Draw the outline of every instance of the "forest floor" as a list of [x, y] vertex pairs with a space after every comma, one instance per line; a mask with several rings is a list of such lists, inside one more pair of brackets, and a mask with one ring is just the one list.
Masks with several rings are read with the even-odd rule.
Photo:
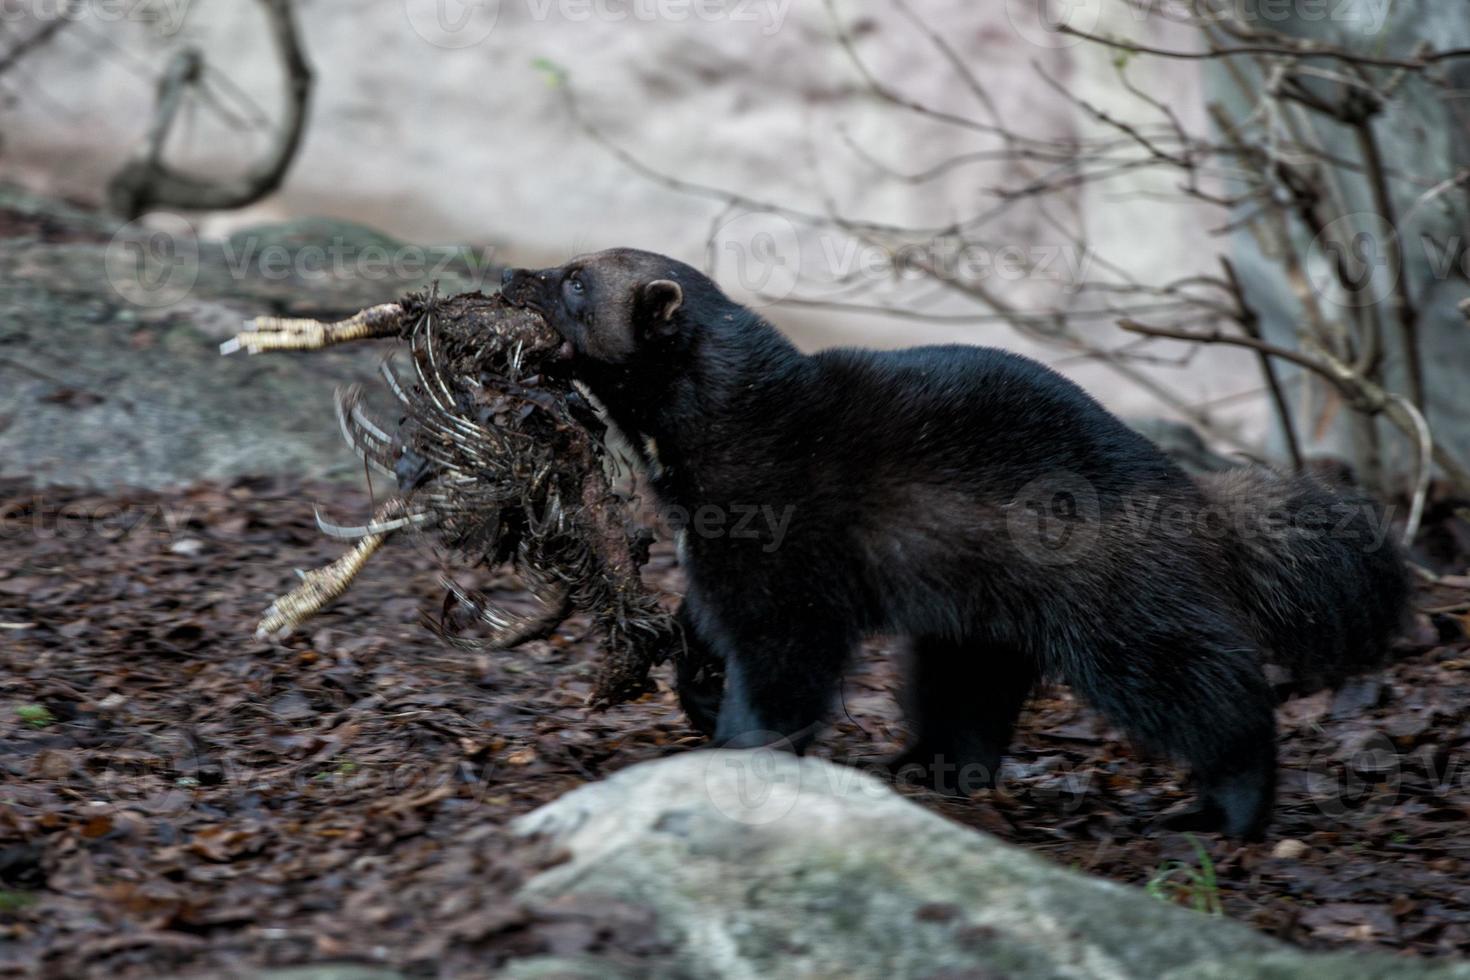
[[[187, 969], [354, 959], [447, 974], [482, 974], [505, 959], [540, 951], [608, 950], [633, 962], [658, 952], [648, 914], [634, 907], [520, 907], [515, 885], [554, 857], [510, 845], [507, 822], [568, 790], [625, 766], [699, 746], [662, 678], [658, 693], [599, 714], [585, 711], [596, 645], [576, 619], [550, 640], [501, 654], [450, 649], [420, 624], [441, 607], [440, 566], [429, 550], [404, 542], [383, 552], [347, 596], [284, 645], [250, 639], [262, 607], [295, 581], [290, 571], [332, 560], [340, 547], [315, 530], [312, 503], [344, 523], [369, 512], [367, 497], [332, 486], [256, 481], [162, 493], [97, 493], [0, 485], [0, 975], [143, 977]], [[1044, 690], [1026, 712], [1000, 787], [959, 803], [903, 786], [920, 804], [1071, 866], [1232, 918], [1306, 948], [1385, 948], [1423, 957], [1470, 953], [1470, 580], [1454, 576], [1421, 592], [1418, 625], [1389, 667], [1335, 691], [1288, 699], [1280, 708], [1282, 791], [1270, 839], [1254, 845], [1150, 830], [1157, 815], [1189, 798], [1173, 765], [1142, 760], [1063, 689]], [[841, 710], [813, 751], [841, 762], [871, 767], [902, 743], [893, 659], [876, 643], [852, 669]], [[1464, 573], [1468, 526], [1454, 516], [1433, 514], [1428, 536], [1440, 569]], [[651, 583], [677, 593], [680, 572], [661, 549], [646, 572]], [[515, 582], [477, 571], [475, 582], [516, 602]]]

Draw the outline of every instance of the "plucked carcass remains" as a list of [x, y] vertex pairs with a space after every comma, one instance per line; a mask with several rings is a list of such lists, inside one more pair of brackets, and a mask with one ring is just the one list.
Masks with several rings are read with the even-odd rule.
[[336, 563], [303, 574], [299, 587], [274, 601], [259, 624], [258, 635], [282, 637], [345, 592], [370, 557], [392, 537], [405, 531], [428, 536], [452, 563], [512, 567], [541, 607], [533, 616], [514, 616], [446, 576], [446, 603], [470, 612], [491, 630], [489, 638], [469, 640], [441, 624], [441, 634], [451, 642], [505, 649], [548, 635], [574, 612], [587, 613], [602, 638], [602, 659], [589, 703], [600, 706], [627, 701], [648, 689], [651, 666], [686, 654], [678, 625], [639, 578], [653, 535], [637, 518], [627, 496], [614, 490], [607, 426], [565, 373], [563, 340], [535, 312], [511, 307], [496, 296], [472, 293], [442, 299], [432, 294], [412, 294], [398, 303], [375, 306], [339, 323], [266, 317], [222, 346], [222, 353], [314, 350], [366, 338], [397, 338], [407, 345], [409, 369], [385, 360], [381, 374], [402, 418], [391, 425], [371, 416], [357, 387], [337, 392], [338, 420], [348, 444], [369, 464], [394, 476], [398, 492], [361, 528], [337, 528], [320, 521], [325, 531], [357, 541]]

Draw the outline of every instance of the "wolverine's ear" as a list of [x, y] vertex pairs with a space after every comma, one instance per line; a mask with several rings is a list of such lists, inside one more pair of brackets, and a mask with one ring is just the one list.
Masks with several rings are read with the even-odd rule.
[[683, 292], [678, 283], [667, 279], [657, 279], [642, 285], [638, 289], [636, 309], [641, 322], [648, 323], [656, 330], [661, 332], [667, 329], [683, 301]]

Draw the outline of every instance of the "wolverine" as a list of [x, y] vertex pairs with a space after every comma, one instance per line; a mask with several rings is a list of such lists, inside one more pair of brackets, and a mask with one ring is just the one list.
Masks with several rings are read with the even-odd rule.
[[1073, 383], [1037, 362], [996, 348], [956, 345], [889, 351], [834, 349], [808, 355], [693, 267], [658, 254], [619, 248], [579, 257], [555, 269], [505, 271], [502, 295], [543, 315], [564, 338], [569, 368], [641, 456], [660, 504], [690, 515], [784, 514], [780, 529], [759, 520], [745, 535], [702, 534], [694, 521], [679, 534], [688, 587], [679, 615], [688, 644], [723, 667], [723, 690], [681, 675], [680, 698], [693, 723], [727, 748], [783, 743], [800, 751], [810, 742], [839, 690], [846, 665], [860, 639], [873, 633], [903, 636], [911, 656], [904, 703], [912, 739], [895, 767], [977, 767], [993, 780], [1027, 696], [1042, 679], [1060, 679], [1141, 747], [1188, 764], [1199, 800], [1174, 826], [1259, 838], [1270, 819], [1276, 781], [1275, 696], [1263, 665], [1281, 663], [1305, 682], [1327, 683], [1379, 662], [1406, 615], [1409, 587], [1405, 566], [1380, 514], [1364, 499], [1257, 467], [1194, 479]]

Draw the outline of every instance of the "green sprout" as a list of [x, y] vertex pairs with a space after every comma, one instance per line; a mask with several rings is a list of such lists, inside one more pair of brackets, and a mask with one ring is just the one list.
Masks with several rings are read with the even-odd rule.
[[19, 707], [16, 713], [21, 722], [32, 729], [44, 729], [55, 723], [56, 719], [52, 712], [43, 705], [37, 704], [32, 704]]
[[33, 894], [28, 892], [0, 889], [0, 914], [13, 914], [37, 903], [37, 897]]
[[545, 78], [547, 85], [552, 88], [560, 88], [566, 85], [569, 78], [569, 73], [565, 67], [545, 57], [538, 57], [532, 60], [532, 66], [541, 72]]
[[1169, 861], [1161, 865], [1145, 886], [1147, 893], [1160, 900], [1188, 906], [1199, 912], [1214, 916], [1222, 916], [1223, 912], [1215, 869], [1209, 854], [1192, 834], [1185, 834], [1194, 850], [1198, 861], [1198, 867], [1179, 861]]

